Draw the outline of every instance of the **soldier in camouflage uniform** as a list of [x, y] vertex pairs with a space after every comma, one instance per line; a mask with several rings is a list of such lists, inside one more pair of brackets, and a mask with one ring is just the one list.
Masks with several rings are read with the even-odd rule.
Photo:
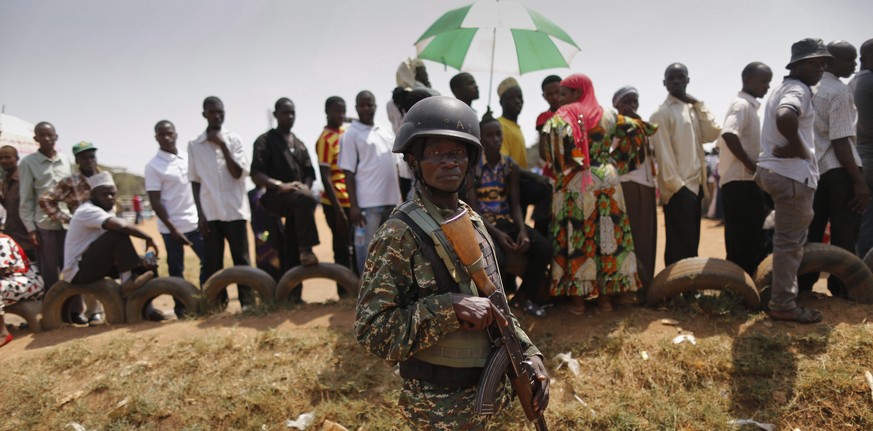
[[[534, 393], [534, 407], [541, 411], [548, 405], [548, 376], [540, 353], [510, 314], [506, 319], [487, 298], [477, 296], [477, 291], [439, 228], [439, 223], [464, 208], [470, 211], [485, 261], [486, 272], [497, 288], [503, 290], [494, 255], [494, 246], [480, 218], [458, 196], [472, 160], [478, 160], [481, 150], [478, 119], [469, 107], [451, 97], [431, 97], [418, 103], [410, 109], [395, 141], [393, 152], [403, 154], [416, 179], [415, 197], [396, 208], [390, 219], [379, 228], [371, 242], [364, 270], [356, 314], [355, 331], [357, 339], [368, 351], [389, 361], [400, 362], [401, 375], [404, 379], [399, 402], [404, 415], [413, 430], [485, 430], [489, 416], [476, 414], [473, 410], [478, 381], [493, 345], [486, 330], [492, 323], [513, 325], [517, 337], [537, 377]], [[509, 385], [504, 384], [499, 398], [505, 406], [510, 394]]]

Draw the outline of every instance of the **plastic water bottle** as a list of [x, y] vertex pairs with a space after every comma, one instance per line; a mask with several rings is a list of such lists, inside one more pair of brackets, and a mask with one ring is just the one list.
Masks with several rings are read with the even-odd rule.
[[354, 230], [354, 243], [355, 247], [365, 247], [367, 242], [366, 237], [366, 231], [365, 227], [360, 226], [356, 226]]
[[154, 252], [150, 250], [145, 254], [144, 259], [149, 265], [156, 265], [157, 261], [155, 256], [155, 252]]

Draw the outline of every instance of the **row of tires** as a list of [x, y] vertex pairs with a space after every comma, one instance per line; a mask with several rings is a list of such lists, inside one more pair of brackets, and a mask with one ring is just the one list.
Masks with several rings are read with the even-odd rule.
[[[250, 267], [230, 267], [217, 272], [204, 283], [202, 291], [182, 278], [164, 277], [153, 279], [126, 298], [121, 297], [118, 283], [108, 279], [82, 285], [57, 282], [47, 293], [42, 301], [23, 301], [7, 307], [5, 312], [23, 317], [34, 332], [61, 327], [64, 304], [75, 295], [90, 295], [103, 304], [107, 323], [138, 323], [144, 321], [146, 306], [160, 295], [169, 295], [190, 314], [220, 310], [226, 306], [224, 293], [229, 285], [238, 284], [250, 287], [262, 303], [287, 303], [293, 289], [307, 279], [324, 278], [334, 280], [355, 298], [359, 289], [359, 279], [350, 269], [336, 264], [321, 263], [314, 266], [299, 266], [288, 271], [277, 284], [265, 271]], [[679, 294], [707, 290], [728, 291], [739, 297], [747, 308], [756, 310], [769, 301], [773, 262], [772, 255], [761, 261], [754, 280], [737, 265], [722, 259], [699, 257], [685, 259], [668, 266], [654, 278], [646, 291], [645, 300], [647, 306], [656, 306]], [[828, 244], [810, 243], [805, 248], [797, 275], [820, 272], [828, 273], [840, 279], [847, 287], [847, 298], [860, 303], [873, 304], [873, 250], [862, 260], [850, 252]]]
[[277, 282], [265, 272], [257, 268], [240, 266], [223, 269], [212, 276], [203, 284], [202, 291], [182, 278], [162, 277], [152, 279], [126, 297], [122, 297], [119, 284], [112, 280], [106, 279], [87, 284], [75, 284], [59, 281], [48, 290], [42, 301], [23, 301], [6, 307], [5, 312], [22, 317], [32, 331], [52, 330], [63, 325], [63, 316], [65, 305], [73, 296], [82, 295], [90, 296], [103, 305], [106, 322], [112, 324], [125, 323], [138, 323], [144, 321], [147, 305], [154, 299], [162, 295], [172, 296], [178, 307], [184, 307], [186, 314], [192, 315], [220, 310], [226, 307], [226, 288], [232, 284], [250, 287], [261, 303], [288, 303], [293, 289], [307, 279], [316, 278], [325, 278], [333, 280], [351, 294], [356, 296], [359, 289], [359, 279], [350, 269], [336, 264], [322, 263], [314, 266], [301, 266], [291, 269]]
[[[654, 278], [646, 292], [646, 305], [656, 306], [677, 295], [694, 291], [711, 290], [729, 291], [741, 299], [747, 308], [755, 311], [769, 302], [773, 273], [773, 256], [769, 255], [758, 266], [754, 280], [741, 268], [731, 262], [721, 259], [697, 257], [685, 259], [668, 266]], [[852, 253], [835, 246], [819, 243], [810, 243], [805, 246], [803, 255], [797, 275], [824, 272], [836, 277], [845, 284], [847, 291], [847, 299], [857, 302], [867, 304], [873, 303], [873, 250], [862, 260]]]

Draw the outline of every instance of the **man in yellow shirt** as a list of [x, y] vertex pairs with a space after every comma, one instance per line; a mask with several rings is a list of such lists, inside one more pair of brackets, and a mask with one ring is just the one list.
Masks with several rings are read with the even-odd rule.
[[527, 169], [526, 148], [524, 137], [517, 121], [523, 105], [523, 98], [521, 89], [518, 83], [514, 78], [510, 77], [500, 83], [497, 90], [503, 112], [502, 116], [497, 120], [502, 124], [503, 140], [503, 144], [501, 148], [501, 154], [507, 155], [513, 159], [522, 169]]
[[528, 164], [526, 154], [527, 148], [523, 134], [517, 120], [524, 103], [521, 89], [518, 83], [514, 78], [510, 77], [500, 83], [497, 90], [501, 106], [503, 110], [502, 115], [498, 120], [501, 125], [503, 136], [503, 142], [500, 153], [509, 156], [520, 167], [519, 172], [520, 203], [525, 219], [527, 215], [527, 209], [529, 205], [534, 205], [533, 218], [536, 230], [547, 237], [549, 236], [548, 227], [551, 202], [551, 187], [544, 177], [528, 170]]

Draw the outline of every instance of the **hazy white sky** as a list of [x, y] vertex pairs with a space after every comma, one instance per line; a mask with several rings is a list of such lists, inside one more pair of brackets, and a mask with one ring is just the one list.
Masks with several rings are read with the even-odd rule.
[[[35, 123], [44, 120], [54, 123], [60, 136], [59, 145], [64, 152], [81, 139], [95, 143], [100, 162], [139, 173], [158, 148], [153, 138], [153, 124], [164, 118], [176, 123], [181, 150], [206, 127], [200, 108], [204, 96], [217, 95], [225, 102], [227, 128], [240, 134], [247, 146], [269, 127], [269, 113], [275, 100], [286, 95], [296, 102], [298, 119], [293, 131], [312, 148], [324, 124], [323, 102], [331, 94], [345, 98], [353, 116], [354, 95], [363, 88], [373, 91], [380, 107], [376, 120], [388, 126], [384, 105], [395, 85], [394, 72], [403, 58], [416, 55], [413, 43], [444, 11], [472, 3], [468, 0], [281, 1], [277, 0], [0, 0], [0, 104], [5, 105], [5, 112]], [[762, 61], [773, 67], [776, 83], [784, 73], [792, 42], [805, 37], [847, 40], [857, 46], [870, 37], [873, 0], [814, 1], [810, 0], [650, 0], [615, 2], [580, 0], [521, 1], [565, 29], [582, 49], [569, 68], [524, 74], [519, 80], [526, 98], [520, 121], [530, 144], [534, 139], [534, 118], [547, 107], [540, 95], [540, 81], [549, 74], [587, 73], [593, 80], [600, 103], [609, 107], [613, 91], [624, 85], [633, 84], [641, 90], [641, 115], [648, 117], [667, 95], [661, 83], [665, 66], [679, 60], [690, 68], [689, 92], [705, 102], [721, 122], [727, 105], [740, 88], [739, 72], [750, 61]], [[451, 96], [447, 82], [457, 71], [426, 61], [434, 89]], [[486, 110], [488, 75], [475, 73], [482, 98], [473, 104], [480, 114]], [[495, 86], [504, 76], [495, 76]]]

